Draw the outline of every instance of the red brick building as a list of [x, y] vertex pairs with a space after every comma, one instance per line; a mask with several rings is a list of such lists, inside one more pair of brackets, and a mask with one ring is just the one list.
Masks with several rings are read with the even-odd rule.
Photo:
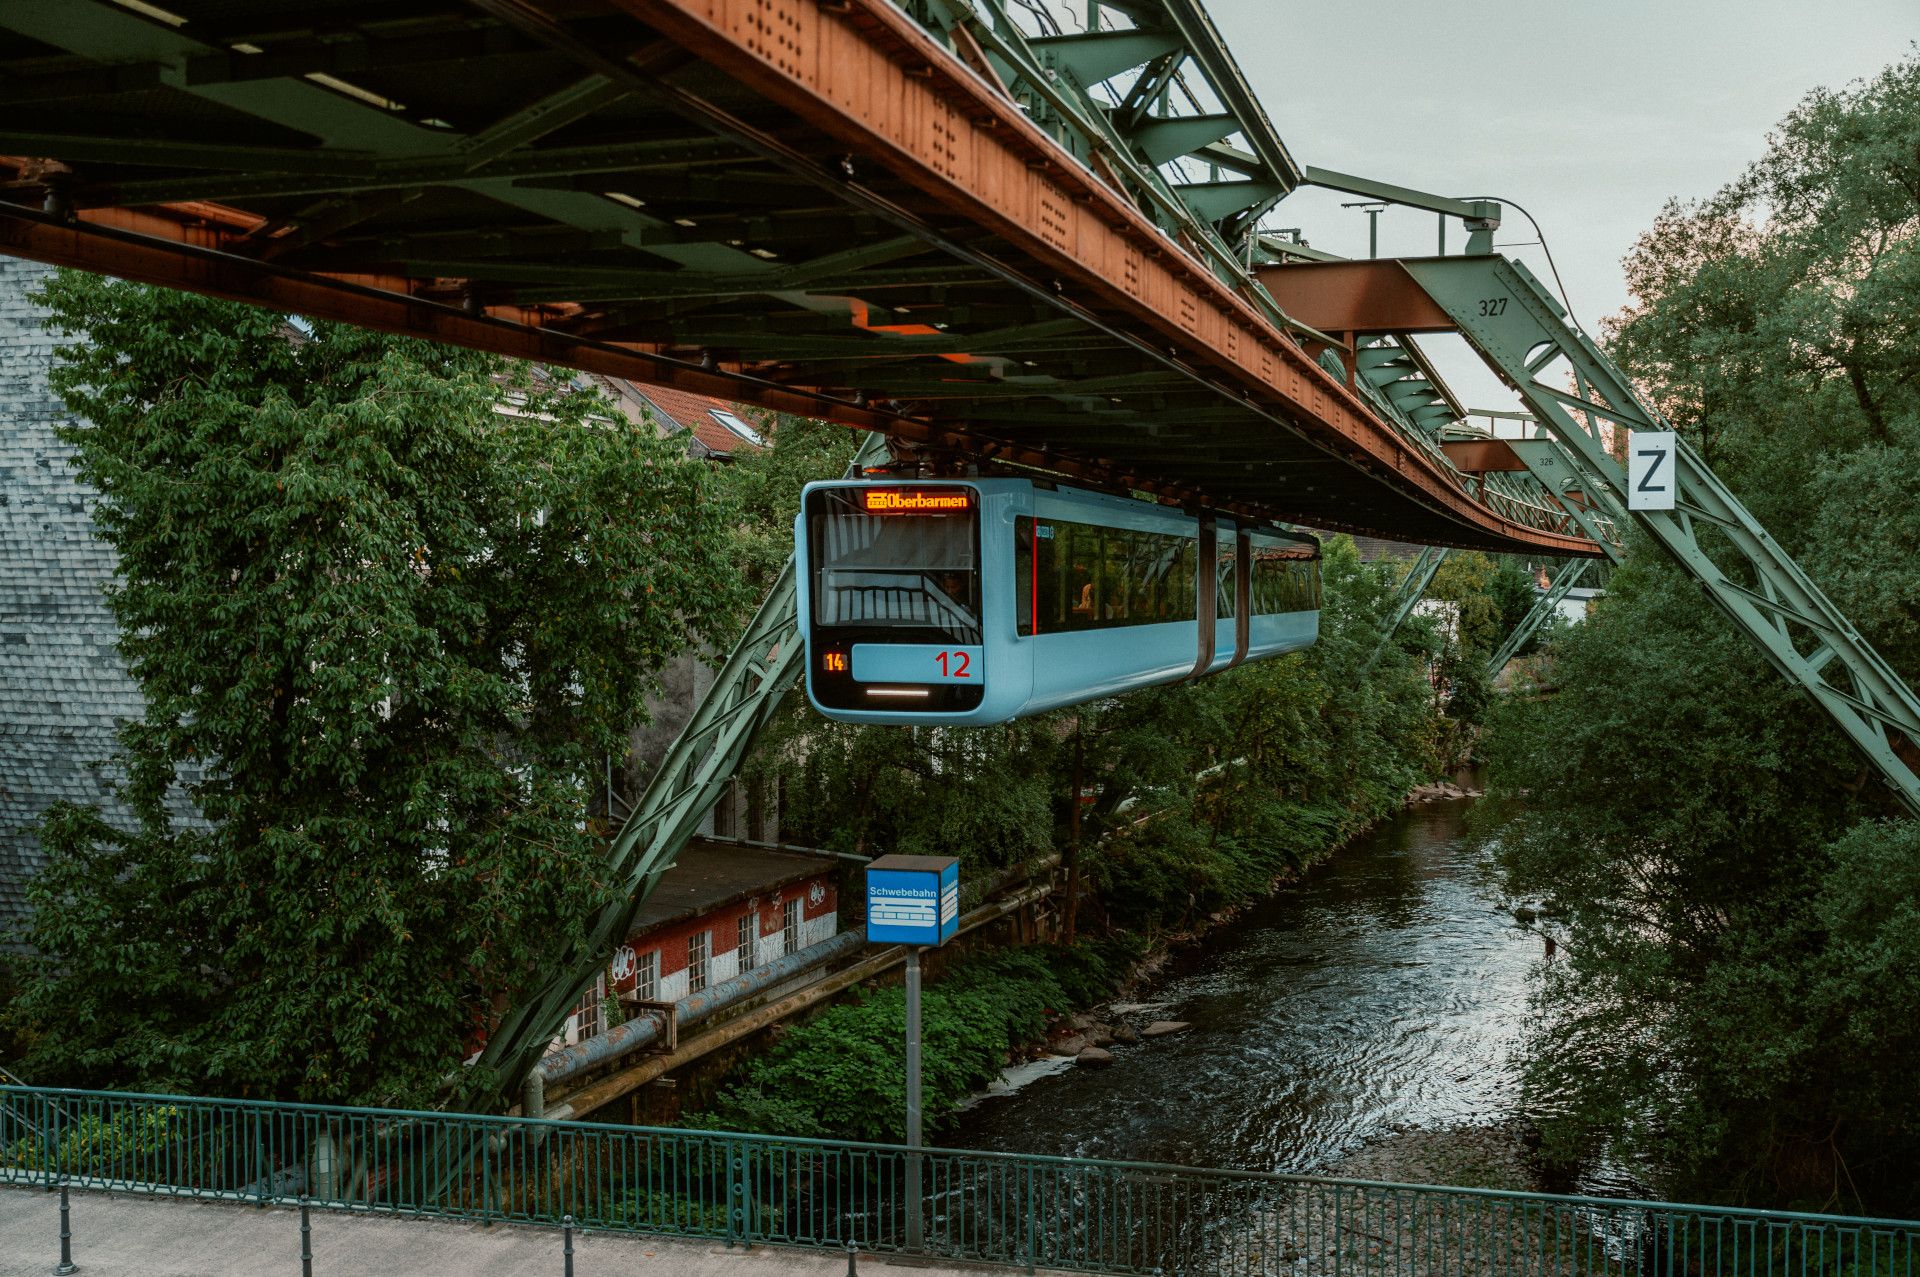
[[[837, 901], [830, 859], [696, 838], [684, 849], [643, 906], [628, 942], [614, 953], [610, 966], [611, 989], [617, 996], [673, 1002], [828, 939], [837, 932]], [[564, 1039], [570, 1043], [604, 1028], [600, 998], [588, 998], [570, 1022]], [[610, 990], [606, 978], [602, 979], [601, 998]]]

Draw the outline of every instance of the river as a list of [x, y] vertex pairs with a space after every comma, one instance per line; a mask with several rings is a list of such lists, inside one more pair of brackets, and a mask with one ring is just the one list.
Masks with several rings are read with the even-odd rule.
[[1523, 1029], [1530, 967], [1541, 959], [1541, 941], [1518, 928], [1482, 875], [1483, 855], [1463, 835], [1467, 800], [1416, 805], [1344, 848], [1325, 863], [1177, 957], [1129, 1000], [1158, 1008], [1125, 1016], [1130, 1024], [1165, 1018], [1190, 1022], [1185, 1032], [1114, 1047], [1109, 1068], [1064, 1067], [976, 1104], [941, 1142], [965, 1147], [1275, 1171], [1315, 1172], [1391, 1131], [1495, 1122], [1515, 1116], [1520, 1102], [1516, 1063]]

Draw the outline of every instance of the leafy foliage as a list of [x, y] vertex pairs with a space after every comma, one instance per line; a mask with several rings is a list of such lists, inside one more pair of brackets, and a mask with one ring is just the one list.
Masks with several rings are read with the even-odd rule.
[[[689, 1124], [708, 1128], [898, 1143], [905, 1124], [904, 1072], [900, 1061], [905, 1029], [905, 993], [896, 987], [834, 1006], [785, 1035], [773, 1049], [750, 1060], [710, 1112], [689, 1116]], [[923, 1104], [931, 1124], [935, 1125], [1000, 1073], [1011, 1049], [1044, 1033], [1050, 1020], [1070, 1006], [1104, 994], [1139, 951], [1125, 944], [1083, 942], [1075, 946], [998, 951], [965, 958], [923, 994]]]
[[739, 583], [724, 554], [731, 516], [705, 469], [586, 390], [486, 356], [324, 323], [297, 331], [278, 315], [240, 305], [66, 272], [45, 290], [57, 328], [84, 339], [63, 348], [54, 386], [80, 421], [67, 431], [86, 479], [102, 494], [96, 522], [120, 559], [110, 601], [148, 711], [120, 733], [132, 825], [117, 828], [93, 808], [55, 807], [41, 829], [50, 864], [34, 883], [31, 940], [40, 953], [18, 1011], [40, 1036], [29, 1068], [35, 1079], [345, 1102], [422, 1102], [437, 1091], [500, 996], [535, 978], [547, 950], [611, 894], [586, 806], [596, 763], [621, 745], [661, 665], [738, 609]]
[[820, 421], [783, 414], [761, 413], [756, 416], [763, 435], [772, 438], [770, 449], [740, 452], [721, 479], [738, 514], [735, 536], [736, 554], [754, 599], [764, 593], [783, 568], [793, 549], [793, 527], [803, 486], [811, 480], [841, 477], [861, 442], [857, 431]]
[[[1879, 822], [1893, 805], [1847, 743], [1702, 602], [1693, 584], [1648, 545], [1639, 543], [1588, 622], [1557, 638], [1555, 697], [1515, 702], [1493, 716], [1490, 752], [1495, 793], [1528, 803], [1496, 836], [1508, 890], [1544, 910], [1568, 957], [1548, 968], [1537, 995], [1544, 1017], [1527, 1076], [1552, 1154], [1569, 1161], [1611, 1149], [1652, 1169], [1667, 1192], [1894, 1212], [1920, 1207], [1920, 1125], [1911, 1094], [1920, 1048], [1910, 1028], [1920, 955], [1910, 943], [1918, 834], [1912, 821]], [[1811, 95], [1775, 133], [1767, 156], [1710, 202], [1667, 209], [1627, 262], [1637, 302], [1612, 325], [1614, 349], [1658, 401], [1696, 436], [1719, 472], [1911, 684], [1920, 671], [1913, 489], [1920, 471], [1920, 348], [1911, 338], [1920, 306], [1920, 58], [1909, 58], [1865, 85]]]

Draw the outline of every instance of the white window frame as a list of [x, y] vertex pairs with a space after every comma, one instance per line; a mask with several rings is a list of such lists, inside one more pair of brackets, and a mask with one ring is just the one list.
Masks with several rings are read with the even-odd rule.
[[709, 409], [709, 416], [724, 429], [742, 441], [752, 446], [763, 448], [769, 446], [766, 438], [744, 418], [730, 410], [718, 409]]
[[634, 999], [641, 1001], [658, 1001], [660, 991], [660, 953], [655, 949], [637, 955], [634, 970]]
[[690, 935], [687, 942], [688, 956], [688, 995], [700, 992], [707, 988], [712, 950], [712, 934], [710, 930], [701, 930]]
[[736, 929], [737, 951], [737, 970], [741, 973], [753, 970], [756, 965], [758, 930], [758, 914], [756, 909], [750, 909], [738, 919]]
[[804, 920], [803, 915], [803, 900], [798, 895], [783, 902], [782, 909], [782, 932], [784, 953], [790, 954], [798, 951], [802, 946]]

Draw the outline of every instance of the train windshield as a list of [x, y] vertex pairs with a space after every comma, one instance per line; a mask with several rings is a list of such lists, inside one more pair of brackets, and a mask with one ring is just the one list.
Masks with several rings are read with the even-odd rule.
[[977, 644], [981, 641], [978, 509], [971, 489], [876, 487], [823, 489], [810, 493], [808, 519], [814, 570], [811, 588], [814, 625], [869, 630], [912, 630], [956, 644]]

